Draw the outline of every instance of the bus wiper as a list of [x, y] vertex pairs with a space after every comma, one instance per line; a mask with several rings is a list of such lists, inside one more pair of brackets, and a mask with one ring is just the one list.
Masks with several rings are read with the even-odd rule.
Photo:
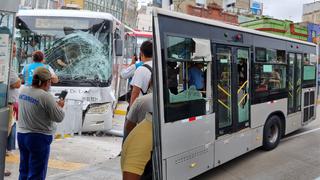
[[78, 76], [74, 77], [74, 80], [86, 80], [88, 78], [85, 76]]

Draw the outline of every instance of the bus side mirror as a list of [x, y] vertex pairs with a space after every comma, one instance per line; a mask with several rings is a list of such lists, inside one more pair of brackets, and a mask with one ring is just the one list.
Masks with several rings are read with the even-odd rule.
[[116, 39], [115, 42], [115, 52], [116, 56], [122, 56], [123, 54], [123, 41], [120, 39]]

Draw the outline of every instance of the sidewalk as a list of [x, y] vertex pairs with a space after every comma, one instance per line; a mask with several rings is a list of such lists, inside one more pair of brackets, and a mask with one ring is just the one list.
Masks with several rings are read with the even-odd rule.
[[79, 170], [70, 172], [62, 173], [56, 175], [52, 175], [47, 177], [48, 180], [86, 180], [90, 179], [95, 180], [121, 180], [122, 178], [120, 164], [120, 157], [116, 157], [116, 158], [108, 160], [105, 160], [105, 161], [89, 167]]

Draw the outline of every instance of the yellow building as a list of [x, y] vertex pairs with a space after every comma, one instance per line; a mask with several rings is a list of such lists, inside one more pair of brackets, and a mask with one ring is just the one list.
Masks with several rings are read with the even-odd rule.
[[70, 5], [68, 4], [73, 5], [78, 5], [80, 9], [84, 9], [84, 0], [64, 0], [65, 4], [65, 6]]

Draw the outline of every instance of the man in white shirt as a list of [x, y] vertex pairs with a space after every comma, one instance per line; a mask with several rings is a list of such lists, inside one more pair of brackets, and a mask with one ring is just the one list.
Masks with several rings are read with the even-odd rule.
[[135, 56], [137, 55], [133, 55], [131, 63], [128, 67], [122, 69], [120, 73], [121, 78], [125, 79], [129, 79], [129, 83], [130, 82], [132, 77], [133, 77], [135, 70], [139, 67], [143, 65], [143, 62], [142, 61], [138, 61], [137, 57]]
[[153, 49], [152, 42], [150, 41], [146, 41], [141, 44], [140, 50], [140, 54], [141, 60], [144, 64], [144, 65], [138, 68], [135, 72], [131, 82], [132, 88], [131, 98], [130, 101], [130, 106], [135, 101], [138, 96], [142, 95], [147, 94], [150, 87], [150, 83], [152, 75], [152, 69], [151, 71], [152, 65], [152, 54]]

